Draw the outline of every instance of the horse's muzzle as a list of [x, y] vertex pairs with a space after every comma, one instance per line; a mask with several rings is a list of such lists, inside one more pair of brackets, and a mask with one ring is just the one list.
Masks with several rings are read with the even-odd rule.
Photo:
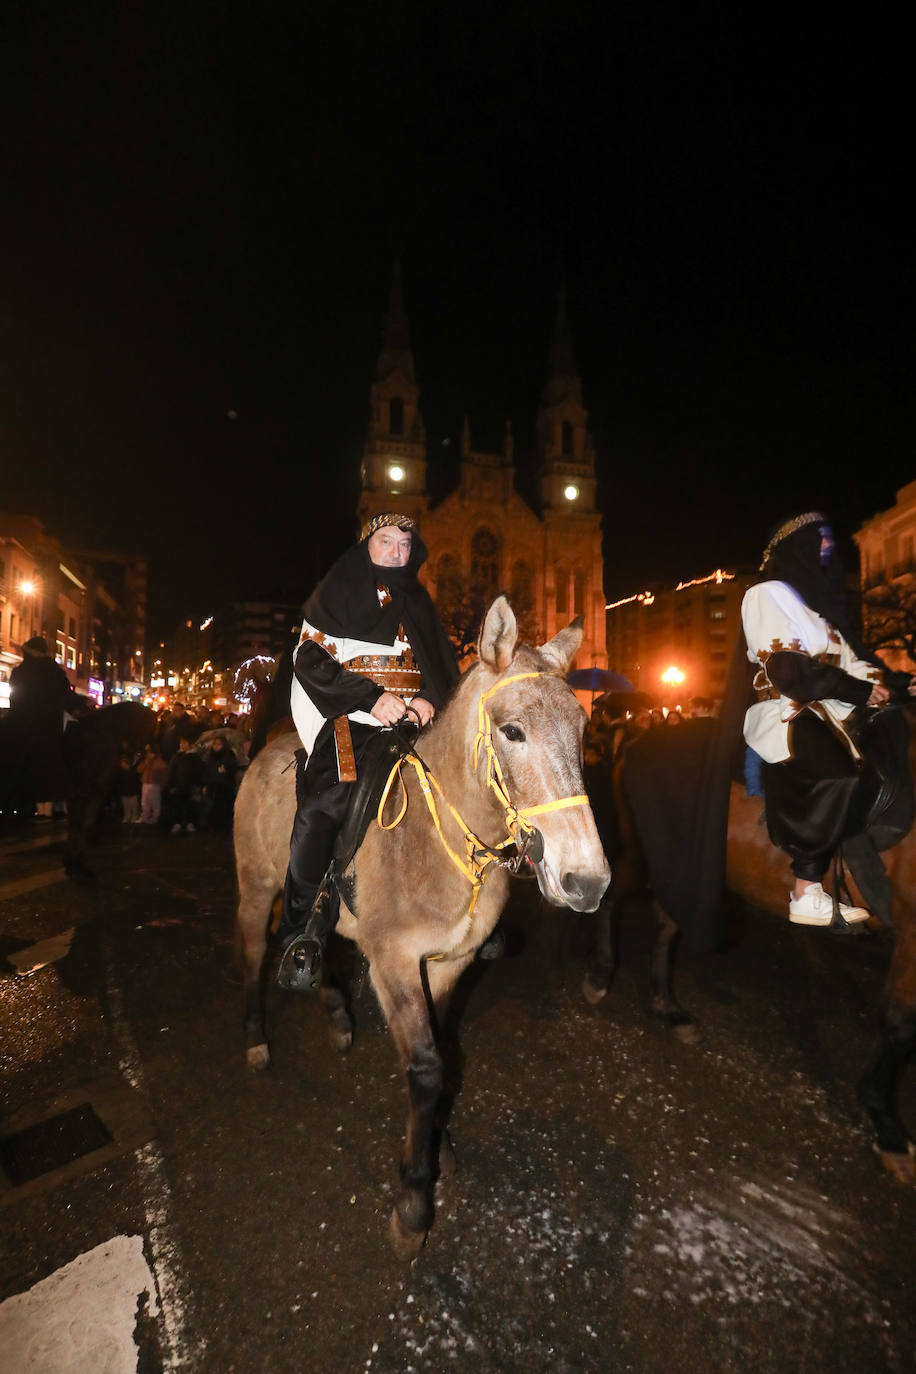
[[560, 877], [555, 876], [546, 861], [535, 866], [542, 895], [554, 905], [563, 906], [585, 913], [596, 911], [611, 880], [610, 868], [605, 860], [602, 870], [590, 873], [567, 871]]

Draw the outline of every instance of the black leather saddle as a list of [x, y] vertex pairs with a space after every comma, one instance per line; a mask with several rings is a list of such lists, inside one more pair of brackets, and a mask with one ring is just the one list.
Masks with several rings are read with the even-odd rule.
[[337, 876], [344, 873], [355, 855], [371, 822], [376, 816], [379, 803], [392, 768], [399, 758], [410, 752], [417, 738], [417, 726], [410, 724], [401, 724], [395, 728], [378, 728], [366, 743], [360, 754], [357, 765], [357, 779], [352, 788], [347, 811], [336, 841], [334, 851], [334, 869]]

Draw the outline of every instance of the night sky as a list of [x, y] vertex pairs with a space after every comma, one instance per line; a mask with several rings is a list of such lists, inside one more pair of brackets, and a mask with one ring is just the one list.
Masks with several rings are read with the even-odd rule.
[[695, 576], [720, 564], [756, 563], [768, 526], [786, 512], [815, 505], [833, 512], [841, 537], [881, 508], [916, 474], [913, 411], [912, 168], [907, 42], [873, 10], [852, 29], [836, 17], [731, 6], [377, 4], [244, 4], [7, 6], [0, 87], [4, 128], [0, 290], [0, 506], [35, 514], [64, 539], [149, 552], [153, 631], [237, 597], [284, 593], [299, 601], [352, 533], [358, 462], [395, 256], [401, 263], [434, 486], [448, 486], [465, 410], [476, 447], [497, 447], [510, 416], [520, 467], [530, 453], [559, 285], [563, 283], [599, 461], [609, 597], [624, 595], [651, 579]]

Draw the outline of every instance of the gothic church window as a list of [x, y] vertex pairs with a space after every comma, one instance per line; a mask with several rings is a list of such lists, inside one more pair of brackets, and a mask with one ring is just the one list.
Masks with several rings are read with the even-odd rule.
[[584, 571], [580, 569], [575, 569], [573, 578], [574, 615], [584, 614], [586, 610], [586, 577]]
[[533, 581], [531, 569], [528, 564], [522, 561], [518, 561], [513, 565], [511, 581], [511, 600], [516, 612], [520, 613], [533, 607]]
[[436, 584], [436, 598], [437, 602], [450, 606], [457, 604], [461, 599], [462, 587], [461, 569], [456, 559], [447, 553], [440, 558], [437, 565]]
[[558, 565], [555, 572], [556, 586], [556, 611], [558, 615], [568, 614], [569, 609], [569, 573], [567, 568], [562, 565]]
[[404, 403], [401, 398], [395, 397], [390, 400], [389, 407], [389, 433], [393, 435], [403, 435], [404, 431]]
[[472, 542], [471, 581], [475, 592], [486, 597], [494, 597], [498, 589], [499, 573], [499, 541], [496, 535], [485, 527], [475, 531]]
[[568, 421], [562, 422], [562, 452], [563, 456], [571, 457], [574, 456], [574, 432], [573, 425]]

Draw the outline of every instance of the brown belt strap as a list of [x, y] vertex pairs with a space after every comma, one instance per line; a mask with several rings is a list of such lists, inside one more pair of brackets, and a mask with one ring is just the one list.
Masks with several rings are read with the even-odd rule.
[[352, 738], [350, 729], [349, 720], [345, 714], [334, 719], [334, 727], [339, 777], [341, 781], [348, 782], [356, 781], [357, 776]]

